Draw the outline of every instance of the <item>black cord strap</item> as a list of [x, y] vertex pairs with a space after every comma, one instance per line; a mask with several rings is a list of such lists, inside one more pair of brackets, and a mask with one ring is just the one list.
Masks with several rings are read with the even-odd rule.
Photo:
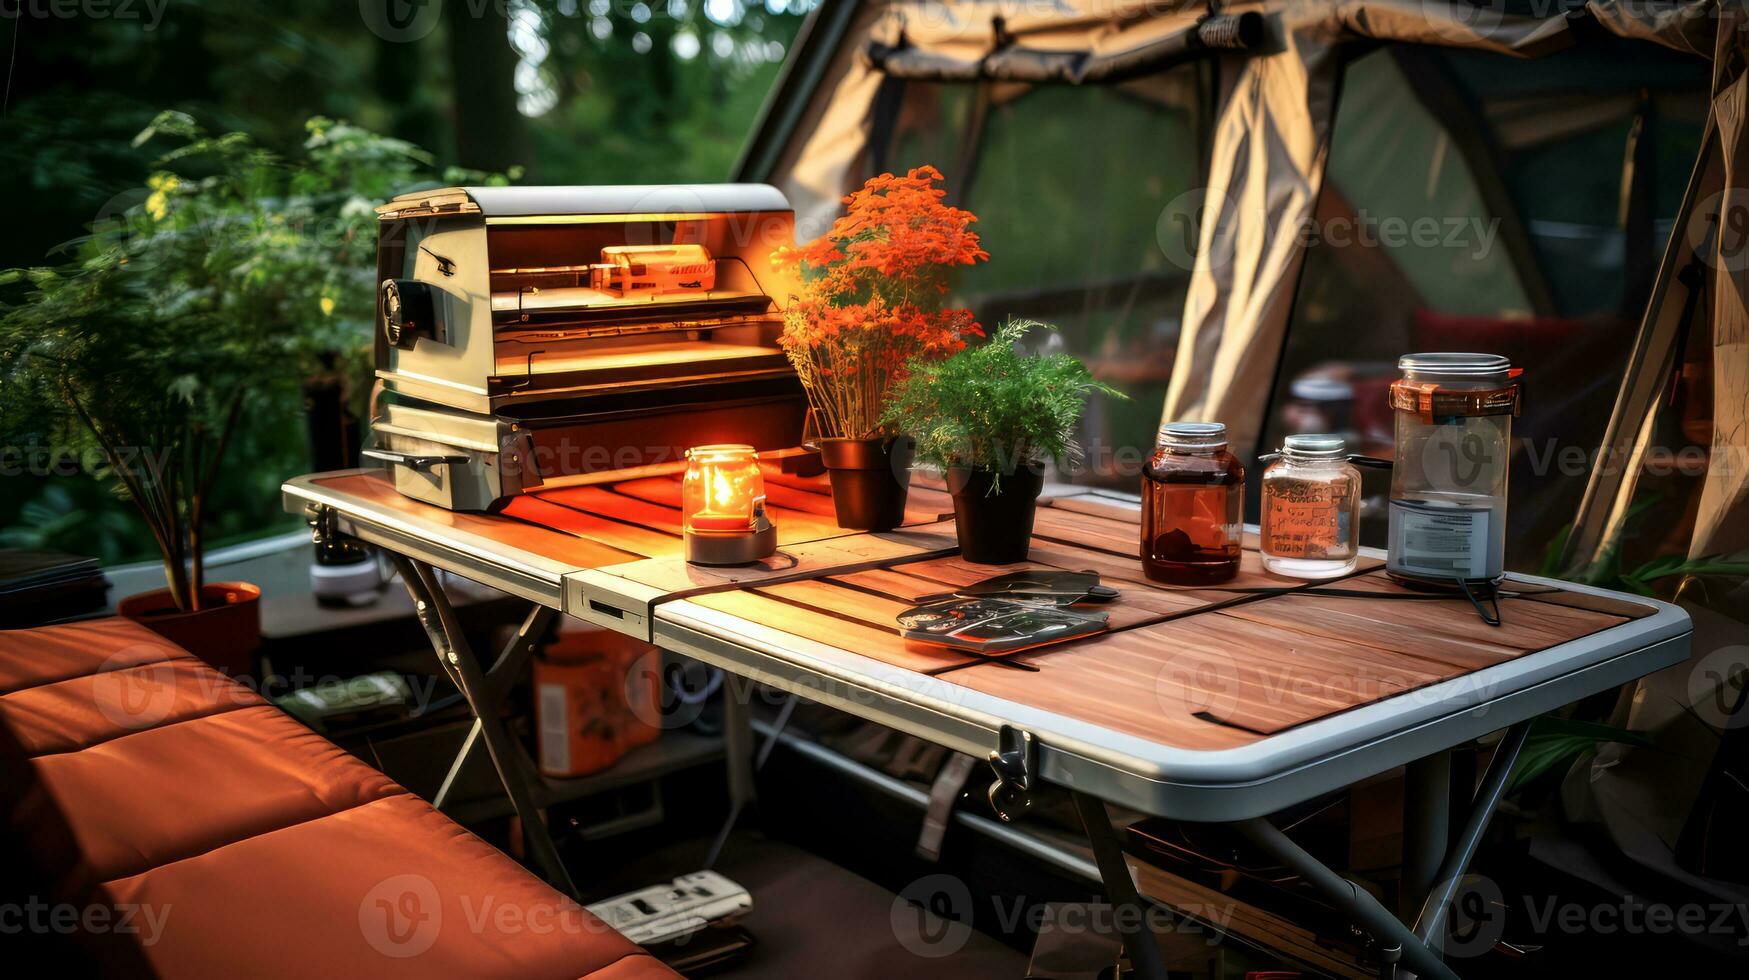
[[[1457, 597], [1450, 592], [1381, 592], [1364, 590], [1308, 587], [1266, 587], [1221, 589], [1217, 585], [1216, 590], [1237, 594], [1271, 596], [1287, 596], [1296, 595], [1347, 598], [1416, 601], [1448, 601]], [[1498, 628], [1502, 623], [1499, 607], [1500, 599], [1520, 598], [1557, 592], [1560, 589], [1545, 589], [1530, 591], [1504, 590], [1490, 583], [1483, 590], [1462, 579], [1453, 579], [1460, 594], [1470, 603], [1484, 623]]]

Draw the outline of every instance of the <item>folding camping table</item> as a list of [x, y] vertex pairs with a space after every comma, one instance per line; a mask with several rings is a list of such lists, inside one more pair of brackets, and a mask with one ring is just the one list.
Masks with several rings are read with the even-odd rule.
[[[308, 475], [284, 485], [286, 508], [309, 515], [318, 535], [347, 534], [383, 548], [397, 564], [443, 665], [476, 716], [437, 802], [478, 744], [484, 744], [529, 835], [531, 854], [556, 885], [572, 888], [529, 792], [533, 769], [502, 723], [505, 693], [532, 645], [560, 613], [625, 632], [730, 672], [991, 761], [997, 811], [1017, 816], [1038, 780], [1070, 791], [1111, 902], [1140, 910], [1143, 906], [1105, 804], [1177, 820], [1230, 823], [1353, 918], [1390, 960], [1423, 977], [1454, 977], [1438, 950], [1445, 910], [1477, 847], [1534, 717], [1686, 659], [1691, 628], [1687, 614], [1670, 604], [1547, 579], [1512, 575], [1500, 604], [1503, 626], [1488, 627], [1463, 598], [1395, 600], [1320, 592], [1406, 594], [1380, 571], [1381, 555], [1369, 551], [1354, 574], [1332, 583], [1291, 583], [1265, 574], [1250, 541], [1238, 579], [1214, 588], [1171, 588], [1146, 581], [1137, 562], [1137, 505], [1109, 495], [1066, 489], [1042, 502], [1027, 566], [1097, 571], [1120, 595], [1106, 606], [1112, 629], [1092, 637], [993, 659], [904, 641], [893, 617], [915, 601], [1000, 572], [959, 559], [948, 494], [918, 477], [904, 527], [880, 535], [837, 529], [825, 479], [767, 472], [768, 507], [779, 530], [779, 554], [758, 565], [730, 568], [690, 567], [681, 555], [678, 475], [523, 494], [497, 515], [453, 513], [400, 496], [377, 470]], [[1298, 847], [1268, 820], [1270, 814], [1398, 766], [1408, 766], [1404, 890], [1416, 900], [1400, 917]], [[523, 628], [489, 668], [468, 651], [434, 570], [440, 569], [496, 587], [533, 603]], [[1504, 728], [1464, 826], [1454, 835], [1447, 823], [1450, 750]], [[751, 798], [750, 735], [744, 699], [731, 698], [726, 750], [734, 805]], [[1129, 915], [1128, 953], [1143, 977], [1165, 976], [1157, 945], [1133, 940], [1146, 917]]]

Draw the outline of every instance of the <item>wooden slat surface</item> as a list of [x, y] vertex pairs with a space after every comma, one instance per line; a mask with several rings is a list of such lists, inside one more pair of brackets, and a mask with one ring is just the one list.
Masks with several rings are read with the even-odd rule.
[[[540, 492], [534, 495], [541, 500], [614, 521], [668, 534], [679, 540], [681, 532], [678, 482], [667, 478], [653, 478], [614, 485], [581, 486]], [[849, 534], [831, 519], [771, 505], [767, 510], [777, 529], [779, 547]], [[604, 532], [617, 545], [624, 537]], [[653, 553], [648, 557], [661, 557], [669, 552]], [[671, 485], [672, 495], [666, 492]]]
[[907, 527], [877, 534], [856, 534], [783, 547], [776, 555], [751, 565], [714, 567], [688, 564], [682, 559], [651, 559], [607, 567], [606, 571], [642, 585], [676, 594], [695, 594], [701, 589], [743, 587], [855, 571], [953, 552], [957, 547], [957, 538], [951, 521], [919, 527]]
[[[1238, 578], [1218, 586], [1176, 588], [1146, 581], [1137, 558], [1139, 512], [1087, 494], [1040, 507], [1028, 563], [985, 567], [959, 558], [953, 523], [945, 520], [876, 535], [847, 532], [834, 525], [826, 476], [799, 476], [768, 467], [765, 479], [782, 551], [761, 564], [723, 568], [688, 565], [682, 558], [676, 477], [550, 491], [513, 500], [501, 516], [454, 513], [404, 498], [380, 475], [352, 476], [322, 482], [405, 516], [483, 536], [552, 561], [596, 569], [763, 625], [922, 673], [955, 670], [944, 681], [1162, 743], [1201, 750], [1229, 747], [1610, 628], [1653, 610], [1624, 597], [1597, 597], [1544, 586], [1523, 586], [1523, 596], [1501, 600], [1503, 626], [1488, 627], [1462, 597], [1388, 598], [1414, 594], [1384, 576], [1376, 559], [1365, 559], [1354, 576], [1323, 583], [1282, 579], [1265, 573], [1250, 536]], [[1100, 607], [1112, 617], [1109, 633], [1011, 655], [1036, 671], [1005, 668], [959, 652], [900, 638], [894, 618], [911, 604], [1006, 572], [1049, 568], [1096, 571], [1120, 596]], [[912, 503], [952, 510], [947, 494], [926, 478], [913, 481]], [[1322, 588], [1377, 593], [1361, 599], [1318, 594]], [[1289, 594], [1252, 594], [1245, 589], [1283, 589]]]
[[[786, 523], [797, 524], [797, 534], [809, 535], [795, 540], [815, 540], [858, 533], [838, 527], [829, 486], [823, 494], [816, 485], [803, 488], [767, 481], [766, 490], [768, 512], [782, 539]], [[678, 509], [681, 505], [682, 483], [679, 476], [662, 476], [622, 482], [611, 486], [614, 492]], [[905, 525], [933, 523], [941, 517], [931, 509], [917, 507], [908, 497]]]
[[940, 582], [910, 574], [900, 568], [873, 569], [865, 571], [836, 574], [822, 580], [872, 592], [885, 596], [914, 603], [944, 591]]
[[616, 493], [608, 486], [587, 485], [542, 491], [534, 495], [543, 501], [601, 517], [678, 537], [681, 532], [679, 508], [665, 506]]
[[1034, 539], [1098, 550], [1138, 561], [1140, 546], [1138, 522], [1125, 521], [1093, 514], [1079, 514], [1062, 511], [1052, 507], [1040, 507], [1037, 512], [1034, 524]]
[[655, 530], [642, 525], [613, 520], [560, 504], [533, 494], [524, 494], [516, 497], [505, 506], [503, 514], [559, 531], [604, 543], [638, 556], [679, 558], [684, 556], [684, 542], [678, 534]]
[[590, 567], [615, 564], [637, 555], [637, 551], [590, 539], [581, 538], [531, 523], [503, 516], [450, 511], [401, 495], [387, 476], [376, 471], [316, 480], [316, 484], [324, 489], [353, 496], [362, 502], [394, 513], [410, 523], [452, 529], [491, 540], [508, 548], [526, 552], [547, 560], [575, 567]]
[[[1315, 591], [1224, 609], [1224, 615], [1430, 659], [1463, 669], [1475, 669], [1596, 632], [1625, 621], [1622, 616], [1527, 599], [1506, 599], [1501, 602], [1502, 627], [1487, 626], [1465, 599], [1449, 597], [1400, 600], [1321, 597]], [[1420, 595], [1397, 584], [1380, 571], [1342, 582], [1341, 588], [1390, 595]]]
[[[1024, 696], [1028, 703], [1108, 725], [1142, 737], [1188, 746], [1201, 735], [1197, 720], [1217, 722], [1263, 736], [1600, 631], [1625, 621], [1620, 617], [1517, 598], [1502, 601], [1504, 627], [1487, 627], [1461, 597], [1432, 600], [1349, 599], [1298, 594], [1268, 597], [1153, 625], [1022, 654], [1025, 661], [1041, 668], [1031, 692], [1023, 695], [1016, 677], [980, 669], [955, 674], [954, 682], [1001, 697]], [[1400, 588], [1377, 573], [1343, 583], [1341, 587], [1395, 594]]]
[[1599, 596], [1558, 589], [1547, 589], [1539, 586], [1522, 589], [1523, 597], [1531, 601], [1543, 602], [1566, 607], [1607, 613], [1629, 619], [1644, 618], [1656, 611], [1654, 607], [1646, 604], [1605, 596]]
[[1084, 513], [1131, 523], [1139, 522], [1140, 504], [1122, 502], [1094, 493], [1087, 493], [1054, 499], [1048, 503], [1054, 509], [1075, 513]]
[[972, 659], [965, 655], [938, 647], [907, 643], [894, 631], [880, 629], [811, 608], [789, 603], [766, 593], [787, 588], [780, 585], [763, 587], [756, 591], [721, 592], [695, 597], [691, 602], [795, 635], [814, 638], [840, 648], [909, 670], [927, 674]]

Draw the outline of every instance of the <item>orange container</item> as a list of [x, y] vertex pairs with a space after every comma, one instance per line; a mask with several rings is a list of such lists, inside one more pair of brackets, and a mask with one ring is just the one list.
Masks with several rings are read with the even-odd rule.
[[533, 677], [539, 768], [544, 775], [563, 778], [587, 775], [612, 767], [632, 748], [653, 742], [659, 735], [662, 672], [658, 648], [611, 630], [574, 625], [564, 629], [536, 655]]

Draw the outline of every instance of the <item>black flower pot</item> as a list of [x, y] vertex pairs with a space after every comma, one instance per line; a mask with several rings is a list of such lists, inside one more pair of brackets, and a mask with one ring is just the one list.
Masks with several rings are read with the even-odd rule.
[[[1036, 464], [1022, 464], [1015, 472], [1001, 475], [999, 481], [994, 471], [955, 467], [947, 471], [946, 480], [954, 505], [961, 555], [967, 561], [982, 564], [1007, 564], [1025, 560], [1028, 555], [1037, 499], [1043, 487], [1043, 467]], [[997, 492], [990, 492], [994, 483]]]
[[829, 438], [819, 440], [822, 462], [827, 467], [838, 525], [845, 529], [883, 531], [898, 527], [904, 520], [914, 443], [908, 436], [888, 440]]

